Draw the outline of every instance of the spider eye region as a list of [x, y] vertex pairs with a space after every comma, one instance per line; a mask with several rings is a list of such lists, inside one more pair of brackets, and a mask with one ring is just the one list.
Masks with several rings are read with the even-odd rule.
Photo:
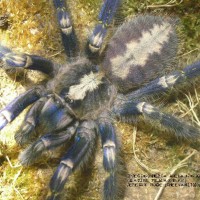
[[71, 63], [66, 66], [61, 66], [60, 70], [57, 75], [52, 82], [49, 82], [48, 85], [49, 90], [59, 95], [70, 107], [75, 112], [76, 116], [81, 117], [88, 113], [99, 112], [104, 106], [108, 105], [110, 99], [112, 95], [113, 90], [110, 83], [98, 66], [93, 65], [90, 61], [84, 58], [78, 58], [77, 60]]

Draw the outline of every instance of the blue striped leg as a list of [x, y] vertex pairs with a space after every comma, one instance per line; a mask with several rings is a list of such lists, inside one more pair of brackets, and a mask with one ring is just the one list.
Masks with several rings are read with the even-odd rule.
[[19, 130], [15, 135], [15, 139], [18, 144], [23, 145], [27, 143], [27, 142], [31, 140], [31, 138], [32, 134], [31, 134], [34, 130], [39, 121], [39, 116], [42, 108], [47, 100], [47, 99], [45, 96], [34, 103], [33, 105], [27, 113], [25, 118]]
[[71, 112], [70, 108], [66, 106], [64, 101], [63, 103], [59, 96], [54, 95], [50, 95], [48, 100], [43, 107], [41, 111], [39, 121], [40, 119], [41, 124], [43, 123], [45, 127], [48, 132], [52, 130], [57, 131], [64, 129], [65, 127], [71, 123], [74, 119], [75, 118], [74, 113]]
[[92, 121], [83, 121], [77, 129], [74, 143], [67, 152], [62, 159], [59, 165], [50, 182], [51, 196], [49, 196], [48, 200], [58, 200], [61, 193], [67, 180], [69, 175], [76, 169], [86, 163], [93, 150], [96, 136], [96, 124]]
[[116, 117], [125, 121], [132, 117], [137, 117], [141, 115], [143, 115], [146, 121], [150, 123], [154, 126], [160, 126], [165, 129], [166, 129], [171, 132], [174, 133], [177, 138], [185, 138], [189, 140], [191, 140], [199, 138], [200, 134], [200, 129], [197, 128], [177, 118], [172, 115], [162, 112], [157, 108], [148, 103], [144, 102], [137, 102], [139, 103], [128, 101], [127, 102], [123, 101], [123, 104], [121, 101], [119, 104], [115, 104], [113, 111], [115, 113]]
[[77, 40], [74, 29], [73, 29], [70, 17], [68, 11], [67, 13], [67, 8], [64, 0], [53, 0], [54, 6], [56, 10], [58, 23], [59, 27], [60, 27], [62, 40], [65, 51], [68, 57], [73, 57], [76, 55], [78, 48]]
[[101, 137], [103, 152], [103, 164], [104, 168], [109, 174], [109, 175], [105, 181], [104, 186], [104, 199], [107, 200], [114, 200], [118, 199], [119, 195], [118, 193], [119, 191], [117, 180], [117, 170], [118, 164], [117, 160], [118, 146], [116, 135], [116, 131], [114, 126], [110, 120], [108, 115], [104, 113], [104, 114], [101, 115], [101, 119], [100, 117], [98, 123], [99, 132]]
[[57, 132], [50, 133], [43, 136], [35, 142], [32, 144], [24, 151], [20, 154], [19, 159], [22, 165], [28, 166], [35, 162], [42, 154], [44, 152], [48, 150], [51, 150], [65, 143], [71, 139], [75, 132], [78, 125], [78, 122], [77, 122], [72, 126], [70, 126], [63, 131], [57, 133]]
[[0, 45], [0, 59], [3, 61], [5, 69], [6, 68], [11, 68], [15, 67], [18, 68], [18, 67], [26, 69], [37, 70], [49, 75], [53, 75], [55, 70], [54, 64], [49, 60], [36, 55], [31, 55], [23, 53], [15, 53], [7, 47]]
[[197, 77], [200, 76], [200, 61], [197, 62], [192, 64], [183, 69], [183, 71], [175, 71], [170, 74], [156, 79], [152, 81], [143, 87], [137, 90], [132, 92], [125, 96], [124, 96], [128, 102], [128, 100], [132, 101], [135, 99], [137, 99], [148, 96], [153, 95], [159, 94], [165, 92], [174, 87], [184, 85], [184, 82], [191, 81]]
[[99, 24], [97, 24], [93, 31], [92, 35], [89, 38], [89, 47], [88, 51], [89, 54], [98, 53], [102, 45], [107, 32], [107, 26], [111, 23], [115, 13], [119, 5], [120, 0], [105, 0], [103, 5], [99, 14]]
[[18, 133], [16, 133], [15, 138], [18, 144], [23, 145], [29, 143], [27, 142], [31, 142], [35, 135], [33, 133], [37, 125], [43, 125], [44, 127], [43, 128], [39, 127], [44, 131], [42, 132], [48, 132], [52, 131], [55, 132], [59, 132], [65, 129], [70, 123], [74, 121], [73, 115], [72, 117], [69, 112], [64, 109], [62, 104], [56, 103], [59, 100], [53, 95], [49, 95], [49, 96], [42, 98], [35, 103], [30, 109], [26, 115], [25, 119]]
[[19, 96], [10, 103], [3, 109], [0, 112], [0, 130], [5, 127], [8, 123], [14, 120], [25, 108], [39, 99], [46, 94], [44, 93], [45, 89], [42, 86], [40, 87], [36, 87], [27, 91]]

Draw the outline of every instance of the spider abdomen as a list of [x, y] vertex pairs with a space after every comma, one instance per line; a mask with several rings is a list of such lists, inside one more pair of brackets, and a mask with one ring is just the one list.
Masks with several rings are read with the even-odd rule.
[[128, 91], [133, 88], [136, 88], [153, 79], [164, 72], [171, 63], [176, 54], [177, 42], [176, 32], [174, 27], [176, 23], [176, 21], [169, 18], [165, 19], [161, 17], [146, 15], [148, 16], [139, 16], [135, 18], [130, 20], [122, 25], [116, 32], [111, 41], [108, 47], [105, 60], [103, 66], [109, 79], [118, 86], [119, 90], [124, 93]]

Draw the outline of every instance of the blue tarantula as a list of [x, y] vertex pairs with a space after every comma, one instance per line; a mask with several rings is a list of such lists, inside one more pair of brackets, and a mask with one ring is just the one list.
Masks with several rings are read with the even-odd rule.
[[19, 157], [22, 165], [29, 165], [35, 162], [43, 152], [65, 144], [72, 140], [73, 142], [62, 159], [50, 182], [51, 193], [47, 198], [51, 200], [59, 199], [69, 175], [75, 170], [87, 162], [94, 150], [96, 137], [100, 134], [103, 151], [103, 167], [109, 174], [104, 184], [104, 200], [112, 200], [119, 198], [118, 193], [119, 189], [117, 184], [119, 157], [119, 145], [116, 134], [115, 120], [121, 120], [127, 122], [135, 122], [138, 117], [143, 115], [147, 121], [160, 125], [177, 136], [189, 139], [193, 139], [199, 137], [200, 130], [188, 124], [169, 114], [164, 113], [146, 101], [150, 97], [156, 94], [164, 93], [170, 89], [181, 85], [185, 82], [196, 77], [200, 74], [200, 62], [196, 62], [180, 71], [174, 71], [168, 75], [162, 76], [168, 69], [176, 55], [177, 39], [175, 28], [177, 21], [173, 19], [149, 15], [140, 15], [122, 24], [117, 30], [111, 40], [102, 59], [98, 59], [103, 42], [107, 34], [107, 27], [111, 23], [119, 4], [119, 0], [105, 0], [99, 15], [99, 21], [89, 39], [82, 57], [78, 56], [77, 39], [64, 0], [53, 0], [56, 11], [63, 43], [69, 62], [63, 65], [57, 64], [39, 56], [20, 53], [15, 53], [5, 46], [0, 45], [0, 57], [5, 68], [22, 68], [40, 71], [48, 75], [51, 79], [43, 85], [38, 85], [20, 95], [0, 111], [0, 129], [4, 128], [7, 124], [16, 118], [27, 106], [32, 105], [26, 115], [20, 131], [16, 133], [15, 138], [18, 144], [23, 145], [32, 141], [35, 128], [44, 126], [47, 133], [31, 144]]

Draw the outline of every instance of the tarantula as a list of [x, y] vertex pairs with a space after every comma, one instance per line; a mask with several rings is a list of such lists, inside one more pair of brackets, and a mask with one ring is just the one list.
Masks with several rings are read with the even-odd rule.
[[82, 57], [77, 55], [78, 49], [76, 36], [64, 0], [54, 0], [54, 6], [57, 12], [58, 24], [61, 30], [61, 35], [66, 54], [69, 58], [68, 63], [61, 65], [36, 55], [30, 55], [22, 53], [16, 53], [4, 46], [0, 45], [0, 57], [5, 68], [22, 68], [40, 71], [48, 75], [51, 79], [43, 85], [38, 85], [20, 95], [0, 111], [0, 129], [4, 128], [7, 124], [15, 119], [27, 106], [32, 105], [26, 115], [20, 131], [16, 133], [15, 138], [18, 144], [23, 145], [33, 140], [33, 133], [36, 128], [42, 126], [47, 133], [34, 142], [19, 155], [22, 165], [29, 165], [35, 162], [43, 152], [55, 148], [72, 140], [73, 142], [62, 159], [50, 182], [51, 193], [48, 200], [59, 199], [70, 174], [89, 160], [94, 150], [96, 137], [100, 135], [103, 151], [103, 167], [109, 174], [104, 184], [104, 199], [118, 199], [118, 186], [117, 182], [119, 157], [119, 145], [116, 134], [115, 120], [121, 120], [127, 122], [135, 122], [141, 114], [150, 122], [155, 122], [179, 137], [194, 139], [199, 137], [199, 130], [171, 115], [162, 112], [156, 107], [145, 101], [148, 97], [165, 92], [170, 89], [180, 85], [184, 82], [194, 78], [200, 74], [200, 62], [196, 62], [180, 71], [173, 71], [169, 75], [161, 76], [173, 62], [177, 48], [177, 38], [175, 28], [177, 21], [171, 18], [148, 15], [140, 15], [125, 22], [118, 28], [107, 47], [103, 61], [97, 64], [97, 60], [100, 55], [100, 50], [107, 33], [107, 27], [111, 23], [119, 4], [119, 0], [105, 0], [99, 15], [99, 21], [88, 41], [86, 49]]

